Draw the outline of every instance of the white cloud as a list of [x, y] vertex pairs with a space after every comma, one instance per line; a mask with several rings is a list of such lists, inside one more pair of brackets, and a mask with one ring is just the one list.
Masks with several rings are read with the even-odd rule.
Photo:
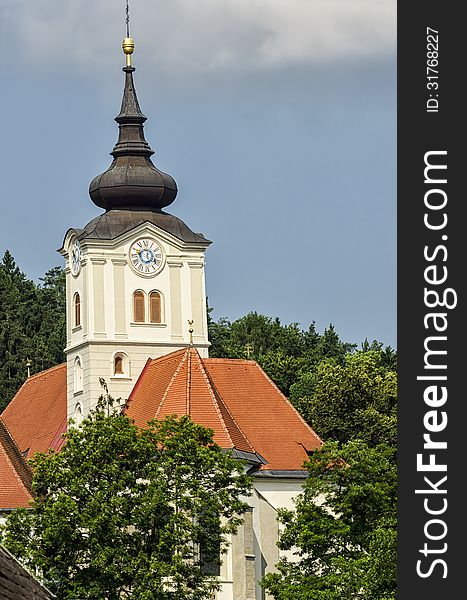
[[[221, 70], [271, 70], [280, 67], [323, 64], [339, 61], [356, 61], [382, 57], [394, 51], [396, 32], [396, 0], [131, 0], [132, 30], [138, 50], [145, 53], [145, 62], [150, 59], [164, 69], [176, 69], [183, 74]], [[124, 30], [124, 0], [0, 0], [0, 16], [12, 49], [27, 63], [59, 66], [114, 62]]]

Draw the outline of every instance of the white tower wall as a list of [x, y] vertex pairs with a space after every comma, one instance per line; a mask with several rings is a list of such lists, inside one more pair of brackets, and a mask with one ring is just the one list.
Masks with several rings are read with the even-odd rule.
[[[115, 398], [127, 399], [148, 359], [166, 354], [190, 344], [188, 319], [194, 321], [193, 342], [203, 357], [207, 357], [209, 344], [208, 339], [204, 265], [205, 261], [204, 253], [209, 243], [186, 243], [152, 224], [147, 222], [113, 240], [106, 240], [85, 238], [81, 240], [81, 265], [79, 273], [75, 276], [70, 267], [71, 248], [76, 237], [73, 229], [67, 234], [62, 252], [66, 260], [67, 310], [67, 373], [68, 418], [74, 417], [80, 409], [84, 416], [95, 406], [102, 391], [99, 379], [104, 378], [110, 394]], [[158, 242], [163, 252], [164, 267], [155, 276], [143, 276], [132, 268], [129, 253], [131, 243], [141, 238], [150, 238]], [[149, 294], [155, 290], [161, 294], [161, 323], [149, 323]], [[133, 293], [139, 290], [144, 293], [146, 316], [145, 323], [134, 322]], [[76, 325], [74, 301], [76, 292], [80, 297], [80, 323]], [[123, 374], [114, 374], [115, 358], [117, 354], [122, 357]]]

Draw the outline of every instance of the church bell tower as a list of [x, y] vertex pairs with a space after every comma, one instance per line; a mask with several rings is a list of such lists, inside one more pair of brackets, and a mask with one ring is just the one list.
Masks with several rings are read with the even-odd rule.
[[[193, 343], [202, 357], [207, 357], [209, 344], [208, 340], [204, 266], [205, 251], [211, 242], [199, 233], [195, 233], [180, 219], [164, 211], [176, 198], [178, 188], [173, 178], [157, 169], [150, 158], [154, 153], [145, 139], [143, 129], [146, 118], [141, 111], [134, 86], [131, 56], [134, 48], [134, 41], [129, 36], [122, 42], [126, 58], [124, 90], [120, 113], [115, 119], [119, 128], [118, 140], [111, 154], [113, 158], [110, 167], [91, 182], [89, 191], [92, 202], [106, 211], [82, 228], [68, 229], [60, 252], [66, 260], [67, 343], [67, 382], [68, 416], [78, 421], [95, 407], [102, 390], [99, 379], [104, 379], [112, 396], [123, 401], [127, 399], [148, 359], [163, 355]], [[189, 331], [188, 321], [193, 321], [194, 336]]]

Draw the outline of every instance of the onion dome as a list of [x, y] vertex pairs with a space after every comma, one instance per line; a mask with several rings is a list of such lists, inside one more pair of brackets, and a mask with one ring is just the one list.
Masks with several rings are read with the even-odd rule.
[[134, 41], [127, 37], [122, 45], [127, 56], [127, 66], [123, 68], [125, 75], [125, 84], [120, 114], [115, 119], [119, 126], [119, 138], [111, 154], [114, 159], [109, 168], [103, 173], [94, 178], [90, 185], [89, 191], [92, 201], [98, 206], [108, 211], [114, 209], [139, 210], [160, 210], [173, 202], [177, 194], [177, 187], [173, 178], [157, 169], [150, 158], [154, 153], [145, 139], [143, 129], [146, 118], [140, 109], [133, 81], [134, 68], [129, 59], [134, 47]]

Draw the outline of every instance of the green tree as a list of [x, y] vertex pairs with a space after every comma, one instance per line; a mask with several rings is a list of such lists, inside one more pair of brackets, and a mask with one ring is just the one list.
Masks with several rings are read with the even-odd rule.
[[313, 453], [307, 466], [309, 473], [302, 494], [295, 500], [295, 511], [281, 510], [279, 518], [284, 527], [279, 544], [281, 549], [293, 552], [295, 561], [283, 557], [277, 565], [278, 571], [267, 575], [261, 585], [278, 600], [395, 600], [396, 580], [396, 502], [397, 474], [393, 458], [394, 450], [385, 445], [370, 449], [363, 441], [354, 440], [341, 447], [335, 442], [328, 443], [320, 450]]
[[34, 374], [64, 361], [64, 348], [66, 343], [65, 318], [65, 274], [63, 269], [57, 267], [47, 272], [40, 285], [36, 285], [33, 281], [27, 279], [23, 272], [18, 268], [11, 253], [6, 251], [0, 266], [0, 411], [2, 411], [26, 379], [28, 358], [31, 362], [31, 373]]
[[28, 280], [16, 265], [12, 256], [7, 250], [0, 265], [0, 410], [2, 410], [26, 378], [27, 374], [26, 362], [29, 354], [32, 350], [32, 344], [31, 340], [34, 330], [36, 298], [36, 286]]
[[230, 323], [226, 318], [222, 317], [218, 321], [214, 321], [211, 316], [212, 308], [208, 308], [208, 335], [211, 345], [209, 350], [210, 356], [217, 358], [225, 358], [229, 357], [229, 352], [228, 348], [230, 335]]
[[217, 587], [216, 579], [208, 575], [226, 547], [226, 534], [236, 531], [246, 506], [242, 498], [249, 493], [251, 481], [243, 472], [243, 465], [213, 442], [213, 432], [193, 423], [188, 417], [152, 421], [145, 430], [140, 430], [126, 417], [101, 404], [78, 428], [70, 428], [66, 436], [66, 444], [60, 453], [37, 455], [33, 461], [35, 501], [31, 510], [16, 510], [8, 519], [4, 536], [4, 544], [29, 566], [42, 572], [47, 585], [62, 600], [77, 598], [116, 600], [127, 596], [135, 599], [167, 600], [171, 598], [197, 600], [208, 598]]
[[397, 371], [397, 353], [392, 347], [388, 346], [384, 348], [382, 343], [374, 339], [370, 344], [367, 338], [365, 340], [362, 344], [362, 351], [368, 351], [373, 350], [379, 352], [380, 356], [381, 364], [390, 370]]
[[346, 355], [344, 363], [340, 364], [333, 359], [320, 362], [315, 371], [304, 374], [299, 381], [291, 386], [290, 395], [292, 402], [307, 421], [325, 440], [337, 440], [343, 443], [359, 438], [374, 446], [383, 442], [395, 448], [397, 435], [397, 379], [396, 372], [386, 366], [386, 354], [381, 350], [368, 350]]
[[316, 330], [314, 321], [307, 331], [302, 331], [297, 323], [283, 325], [278, 318], [273, 318], [253, 312], [249, 313], [233, 322], [223, 317], [216, 322], [209, 316], [212, 309], [208, 309], [209, 338], [211, 342], [210, 356], [220, 358], [249, 358], [257, 361], [285, 395], [289, 395], [290, 389], [304, 374], [313, 372], [320, 361], [331, 358], [343, 365], [346, 355], [354, 351], [356, 345], [342, 342], [336, 332], [332, 324], [320, 335]]
[[40, 324], [38, 330], [38, 337], [44, 340], [45, 352], [43, 357], [40, 361], [38, 352], [35, 356], [36, 362], [36, 369], [39, 371], [54, 365], [64, 362], [65, 358], [64, 349], [66, 345], [66, 278], [64, 269], [60, 267], [55, 267], [46, 272], [44, 278], [41, 278], [41, 284], [38, 289], [38, 311], [40, 315]]

